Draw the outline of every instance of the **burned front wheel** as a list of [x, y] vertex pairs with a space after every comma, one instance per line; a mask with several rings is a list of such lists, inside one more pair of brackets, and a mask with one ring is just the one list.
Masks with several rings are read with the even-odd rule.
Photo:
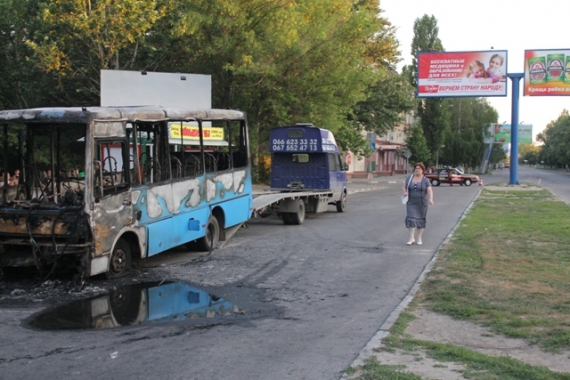
[[110, 258], [109, 270], [106, 275], [108, 279], [112, 279], [122, 277], [126, 275], [130, 272], [132, 260], [131, 255], [131, 250], [129, 244], [122, 238], [117, 241]]

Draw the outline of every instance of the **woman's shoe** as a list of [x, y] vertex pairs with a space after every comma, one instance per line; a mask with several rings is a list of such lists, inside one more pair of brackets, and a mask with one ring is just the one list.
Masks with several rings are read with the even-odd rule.
[[420, 245], [422, 245], [422, 243], [423, 242], [419, 241], [415, 244]]
[[408, 240], [407, 245], [413, 245], [415, 242], [415, 240], [411, 240], [413, 241], [409, 241]]

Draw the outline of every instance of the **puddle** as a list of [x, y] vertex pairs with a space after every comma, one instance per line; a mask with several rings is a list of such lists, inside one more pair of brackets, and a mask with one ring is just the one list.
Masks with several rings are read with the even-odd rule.
[[33, 328], [43, 330], [103, 329], [150, 323], [177, 321], [193, 318], [209, 318], [222, 317], [237, 314], [243, 314], [243, 310], [222, 298], [186, 284], [177, 282], [152, 282], [132, 285], [121, 287], [106, 294], [83, 300], [74, 301], [68, 304], [45, 310], [35, 315], [28, 321], [28, 325]]

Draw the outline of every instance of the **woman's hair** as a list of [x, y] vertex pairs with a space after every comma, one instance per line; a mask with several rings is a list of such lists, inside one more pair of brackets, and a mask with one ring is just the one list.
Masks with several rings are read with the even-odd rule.
[[[478, 67], [482, 68], [484, 72], [486, 70], [484, 64], [477, 60], [474, 60], [469, 64], [468, 69], [467, 76], [469, 77], [476, 69]], [[485, 73], [486, 75], [486, 72]]]
[[414, 165], [414, 169], [419, 166], [422, 170], [422, 173], [425, 173], [426, 167], [425, 169], [425, 165], [421, 162], [419, 162]]
[[501, 67], [502, 66], [504, 62], [504, 60], [503, 56], [502, 56], [498, 54], [493, 54], [490, 59], [489, 61], [490, 63], [493, 59], [498, 58], [499, 58], [500, 62]]

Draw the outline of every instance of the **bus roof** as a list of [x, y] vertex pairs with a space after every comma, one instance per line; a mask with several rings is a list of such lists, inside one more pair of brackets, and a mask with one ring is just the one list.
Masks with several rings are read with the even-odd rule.
[[119, 120], [149, 122], [155, 122], [167, 120], [181, 120], [185, 121], [200, 120], [213, 120], [240, 119], [245, 118], [245, 112], [235, 110], [221, 109], [198, 109], [168, 108], [157, 106], [130, 106], [128, 107], [82, 107], [42, 108], [11, 110], [6, 110], [0, 111], [0, 123], [87, 123], [93, 120]]

